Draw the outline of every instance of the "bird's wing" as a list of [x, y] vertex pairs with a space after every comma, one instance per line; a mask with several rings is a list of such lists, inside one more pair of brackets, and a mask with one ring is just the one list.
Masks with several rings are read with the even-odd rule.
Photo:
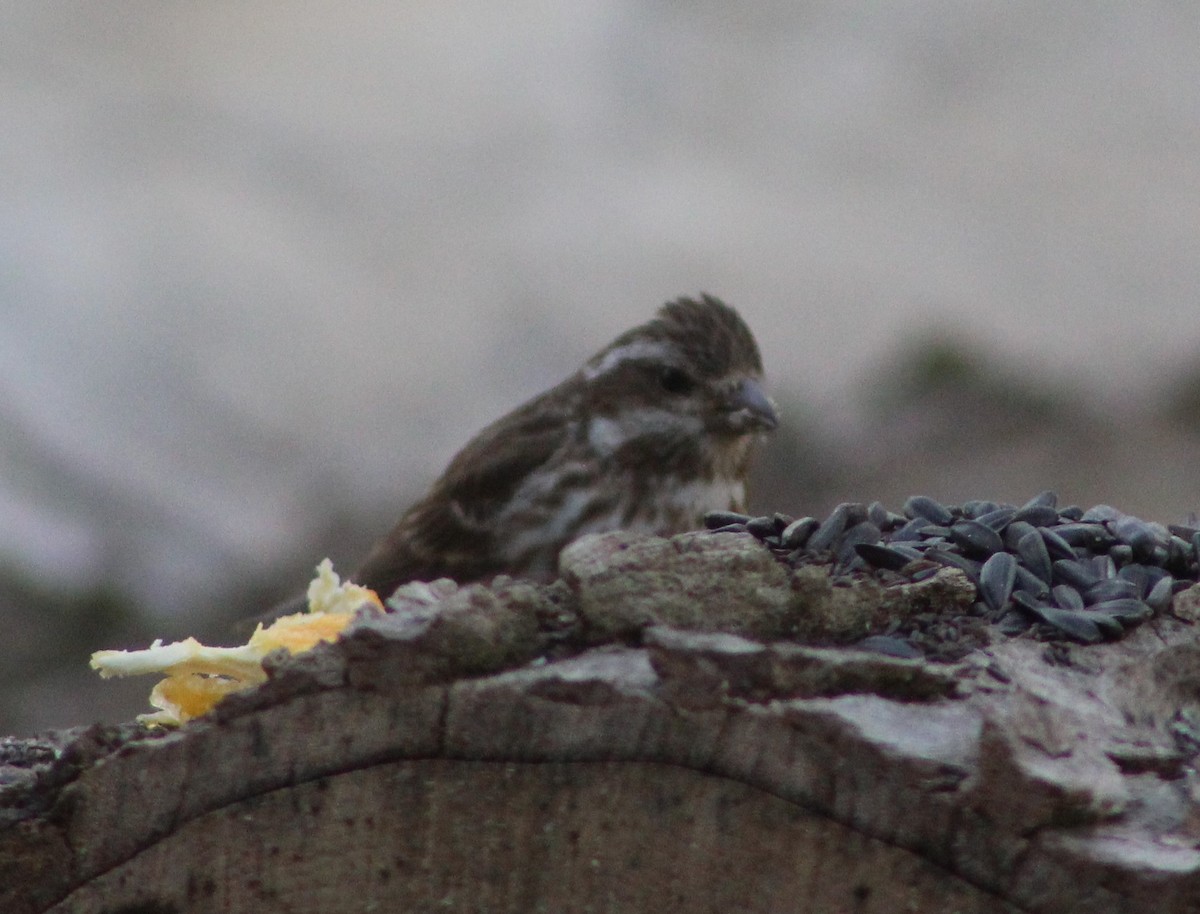
[[497, 563], [491, 539], [494, 520], [525, 479], [567, 444], [573, 427], [560, 411], [550, 407], [552, 390], [481, 431], [452, 461], [426, 497], [409, 509], [392, 531], [375, 546], [353, 579], [386, 595], [402, 582], [448, 577], [464, 582], [504, 571]]

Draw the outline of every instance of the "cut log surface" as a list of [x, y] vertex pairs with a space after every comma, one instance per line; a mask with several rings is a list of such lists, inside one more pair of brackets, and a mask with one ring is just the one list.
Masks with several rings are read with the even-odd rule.
[[827, 616], [826, 635], [842, 637], [848, 619], [878, 620], [880, 612], [968, 611], [971, 586], [954, 570], [901, 594], [866, 585], [857, 596], [797, 580], [749, 537], [725, 534], [656, 539], [616, 535], [581, 541], [563, 556], [564, 580], [548, 587], [503, 580], [446, 592], [402, 590], [398, 612], [359, 625], [339, 642], [296, 657], [272, 657], [270, 681], [173, 732], [93, 727], [33, 740], [0, 740], [0, 912], [346, 911], [631, 912], [1180, 912], [1200, 910], [1200, 810], [1194, 761], [1200, 742], [1200, 651], [1191, 590], [1176, 597], [1178, 615], [1161, 614], [1113, 642], [1084, 647], [997, 635], [953, 664], [904, 659], [818, 642], [813, 616]]

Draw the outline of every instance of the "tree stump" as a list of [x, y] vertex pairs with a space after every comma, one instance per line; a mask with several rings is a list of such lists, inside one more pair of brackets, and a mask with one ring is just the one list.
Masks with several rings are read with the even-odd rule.
[[1085, 647], [994, 635], [954, 663], [901, 659], [831, 643], [884, 611], [966, 612], [972, 588], [956, 571], [901, 593], [867, 585], [848, 595], [787, 571], [747, 535], [598, 538], [563, 556], [564, 580], [547, 586], [500, 580], [487, 587], [408, 590], [397, 613], [359, 625], [340, 641], [296, 657], [271, 657], [271, 680], [173, 732], [97, 727], [0, 747], [0, 909], [11, 914], [187, 911], [326, 912], [385, 910], [611, 912], [1179, 912], [1200, 910], [1200, 815], [1194, 759], [1200, 743], [1200, 644], [1196, 639], [1194, 590], [1176, 597], [1176, 615], [1159, 615], [1115, 642]]

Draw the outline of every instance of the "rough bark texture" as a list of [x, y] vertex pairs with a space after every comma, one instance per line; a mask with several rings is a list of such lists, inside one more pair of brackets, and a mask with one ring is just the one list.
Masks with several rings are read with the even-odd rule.
[[763, 561], [748, 536], [599, 539], [564, 555], [564, 583], [542, 587], [507, 581], [445, 593], [409, 590], [395, 615], [361, 627], [337, 644], [273, 664], [271, 681], [173, 733], [153, 735], [134, 727], [83, 730], [42, 740], [0, 743], [0, 909], [6, 912], [337, 911], [391, 910], [508, 911], [1184, 912], [1200, 910], [1200, 818], [1194, 757], [1200, 742], [1200, 655], [1192, 590], [1177, 598], [1176, 614], [1153, 619], [1115, 643], [1081, 648], [999, 637], [953, 666], [798, 643], [794, 635], [833, 641], [882, 612], [950, 611], [971, 597], [955, 574], [902, 593], [822, 593], [807, 568], [799, 581]]

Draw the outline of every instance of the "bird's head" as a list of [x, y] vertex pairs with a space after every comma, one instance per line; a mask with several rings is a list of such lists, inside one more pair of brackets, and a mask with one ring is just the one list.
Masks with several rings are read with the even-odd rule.
[[652, 459], [666, 450], [681, 451], [685, 442], [704, 443], [716, 452], [745, 453], [754, 437], [773, 428], [779, 423], [775, 407], [762, 386], [762, 362], [754, 336], [735, 310], [715, 298], [703, 294], [699, 299], [681, 298], [662, 307], [653, 320], [627, 331], [590, 359], [581, 371], [589, 417], [588, 436], [597, 451], [613, 453], [638, 449]]

